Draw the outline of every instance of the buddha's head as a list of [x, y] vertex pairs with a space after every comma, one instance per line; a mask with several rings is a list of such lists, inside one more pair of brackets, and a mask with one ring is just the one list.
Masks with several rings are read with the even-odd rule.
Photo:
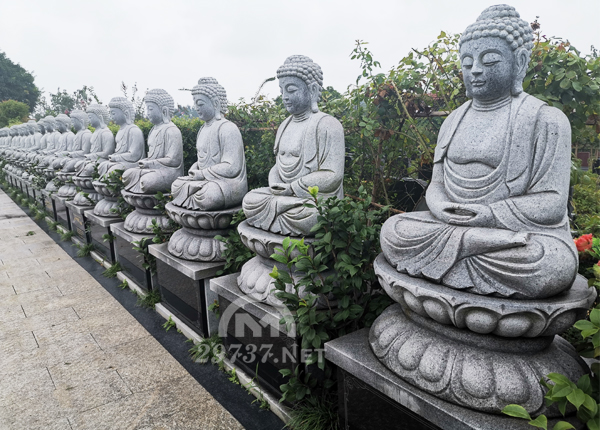
[[108, 109], [104, 105], [96, 104], [89, 104], [86, 110], [91, 126], [95, 128], [105, 128], [110, 121], [110, 117]]
[[44, 126], [46, 130], [47, 133], [53, 133], [56, 128], [56, 124], [55, 117], [54, 117], [50, 115], [44, 118]]
[[37, 122], [34, 120], [29, 120], [27, 124], [27, 127], [30, 135], [34, 135], [37, 131], [38, 129]]
[[496, 5], [485, 9], [479, 17], [476, 22], [467, 27], [460, 40], [459, 49], [465, 86], [468, 97], [481, 100], [491, 100], [510, 95], [517, 96], [523, 91], [522, 84], [526, 73], [533, 44], [533, 32], [529, 24], [520, 18], [519, 13], [510, 5]]
[[9, 131], [9, 135], [12, 137], [16, 137], [18, 134], [18, 127], [17, 129], [16, 125], [14, 125], [10, 127]]
[[294, 55], [286, 59], [284, 63], [277, 71], [277, 75], [284, 105], [290, 114], [299, 114], [311, 109], [314, 113], [318, 112], [318, 102], [321, 95], [323, 80], [323, 74], [319, 65], [315, 63], [308, 57], [300, 55]]
[[170, 122], [172, 114], [174, 113], [175, 107], [173, 98], [163, 89], [155, 89], [147, 91], [144, 101], [145, 101], [149, 119], [154, 125], [158, 125]]
[[56, 119], [57, 129], [60, 133], [64, 133], [71, 128], [72, 124], [71, 123], [71, 119], [65, 114], [60, 114], [56, 116]]
[[192, 89], [192, 93], [194, 100], [194, 107], [198, 114], [200, 119], [204, 121], [210, 121], [215, 117], [218, 121], [227, 111], [227, 98], [225, 89], [218, 83], [216, 79], [210, 77], [207, 77], [199, 79], [198, 84]]
[[72, 111], [70, 115], [73, 126], [76, 132], [87, 128], [89, 121], [88, 115], [82, 110], [77, 109]]
[[38, 130], [43, 136], [46, 132], [46, 128], [45, 127], [44, 120], [42, 117], [37, 123]]
[[132, 124], [135, 118], [135, 109], [132, 102], [124, 97], [113, 97], [109, 103], [110, 114], [112, 119], [117, 125], [122, 126], [128, 124]]

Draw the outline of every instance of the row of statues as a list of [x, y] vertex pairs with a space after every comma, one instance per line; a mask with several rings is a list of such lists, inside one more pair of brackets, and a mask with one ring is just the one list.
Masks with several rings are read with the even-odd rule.
[[[434, 158], [433, 176], [425, 197], [430, 211], [400, 214], [390, 218], [381, 229], [382, 254], [374, 266], [387, 293], [400, 304], [390, 308], [374, 323], [370, 336], [371, 347], [380, 360], [395, 373], [419, 387], [448, 401], [482, 410], [499, 411], [501, 404], [515, 400], [534, 412], [543, 409], [543, 397], [534, 387], [544, 371], [556, 369], [577, 379], [586, 367], [571, 357], [562, 344], [552, 343], [553, 336], [573, 323], [577, 313], [596, 296], [591, 289], [581, 292], [576, 280], [578, 256], [570, 234], [567, 213], [572, 131], [564, 113], [523, 92], [522, 85], [531, 55], [533, 35], [530, 27], [510, 5], [490, 6], [463, 34], [459, 46], [463, 77], [469, 101], [450, 114], [440, 130]], [[272, 294], [271, 270], [278, 263], [269, 258], [286, 236], [311, 238], [317, 215], [314, 208], [306, 207], [310, 187], [318, 186], [321, 197], [343, 197], [345, 143], [343, 126], [332, 116], [319, 111], [318, 103], [323, 86], [322, 69], [307, 56], [290, 56], [277, 72], [283, 102], [290, 115], [278, 128], [274, 150], [277, 161], [269, 173], [269, 187], [248, 191], [243, 140], [237, 125], [227, 120], [226, 90], [213, 78], [201, 78], [193, 90], [194, 106], [204, 123], [197, 136], [197, 160], [184, 176], [182, 134], [171, 121], [174, 101], [164, 90], [149, 90], [145, 100], [152, 127], [145, 156], [142, 133], [132, 122], [133, 110], [128, 101], [118, 97], [109, 104], [111, 118], [121, 127], [115, 141], [107, 127], [110, 112], [104, 106], [90, 105], [86, 113], [95, 132], [89, 137], [84, 113], [74, 112], [70, 120], [64, 114], [0, 131], [0, 150], [9, 161], [24, 155], [44, 166], [76, 172], [74, 176], [91, 177], [95, 168], [105, 177], [115, 170], [123, 170], [124, 197], [137, 207], [128, 228], [147, 232], [157, 192], [173, 194], [166, 212], [185, 227], [173, 236], [169, 250], [178, 257], [206, 261], [218, 259], [222, 250], [213, 237], [226, 230], [233, 214], [242, 207], [247, 219], [239, 228], [243, 243], [258, 254], [243, 267], [237, 283], [242, 291], [272, 305], [280, 303]], [[502, 360], [479, 335], [494, 333], [512, 355]], [[519, 353], [531, 354], [526, 337], [547, 336], [535, 344], [540, 363], [525, 365]], [[482, 384], [477, 378], [507, 364], [516, 368]], [[452, 340], [436, 346], [430, 342], [440, 329]], [[559, 357], [569, 364], [556, 367], [549, 356]], [[564, 304], [579, 293], [578, 307]], [[541, 317], [546, 328], [534, 331]], [[77, 134], [68, 131], [71, 119]], [[458, 299], [464, 304], [460, 309], [453, 307]], [[452, 367], [447, 360], [465, 363]]]

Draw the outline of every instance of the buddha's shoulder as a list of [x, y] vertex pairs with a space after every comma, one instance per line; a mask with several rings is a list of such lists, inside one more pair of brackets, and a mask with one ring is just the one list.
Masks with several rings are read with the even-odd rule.
[[343, 134], [343, 127], [340, 121], [331, 115], [323, 112], [319, 112], [320, 117], [318, 120], [318, 127], [320, 130], [341, 131]]
[[567, 117], [560, 109], [545, 104], [540, 107], [538, 118], [538, 124], [555, 124], [562, 128], [563, 127], [570, 128], [570, 124]]

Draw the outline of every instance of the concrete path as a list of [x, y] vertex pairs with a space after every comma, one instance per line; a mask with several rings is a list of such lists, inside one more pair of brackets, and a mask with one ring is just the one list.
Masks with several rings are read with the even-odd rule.
[[239, 429], [243, 428], [102, 286], [73, 260], [0, 189], [0, 430], [64, 430], [103, 429], [160, 430]]

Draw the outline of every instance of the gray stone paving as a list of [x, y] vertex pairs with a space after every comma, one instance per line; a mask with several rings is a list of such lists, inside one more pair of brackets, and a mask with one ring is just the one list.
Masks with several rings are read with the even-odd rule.
[[239, 429], [243, 428], [110, 294], [73, 260], [0, 189], [0, 429], [54, 430], [113, 429], [145, 430], [172, 429]]

